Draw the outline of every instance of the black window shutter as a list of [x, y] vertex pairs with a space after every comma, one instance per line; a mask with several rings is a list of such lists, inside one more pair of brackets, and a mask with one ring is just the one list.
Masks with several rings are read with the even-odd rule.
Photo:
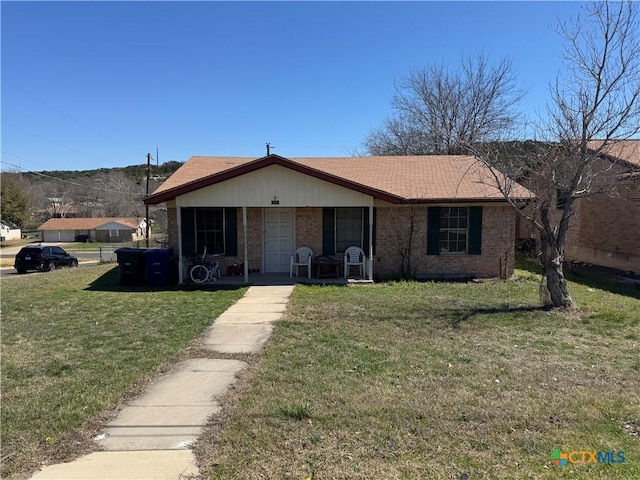
[[195, 208], [187, 208], [181, 207], [181, 230], [182, 252], [185, 257], [192, 257], [197, 255], [195, 241]]
[[334, 208], [323, 208], [323, 255], [335, 255], [335, 212]]
[[428, 207], [427, 232], [427, 255], [439, 255], [439, 247], [440, 213], [440, 207]]
[[469, 254], [474, 255], [481, 255], [482, 230], [482, 207], [480, 206], [469, 207]]
[[237, 235], [237, 208], [224, 208], [225, 222], [225, 256], [238, 256]]

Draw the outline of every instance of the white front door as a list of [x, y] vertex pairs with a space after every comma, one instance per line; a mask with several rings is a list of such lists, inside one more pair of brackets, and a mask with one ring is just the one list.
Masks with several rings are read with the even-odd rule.
[[265, 261], [264, 270], [265, 273], [283, 273], [289, 271], [290, 260], [293, 250], [293, 209], [289, 208], [267, 208], [264, 212], [265, 235], [264, 240]]

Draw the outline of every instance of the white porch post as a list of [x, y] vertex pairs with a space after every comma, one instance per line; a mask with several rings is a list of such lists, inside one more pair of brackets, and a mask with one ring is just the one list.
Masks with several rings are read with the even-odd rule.
[[368, 225], [369, 231], [369, 265], [367, 270], [368, 274], [368, 278], [371, 282], [373, 279], [373, 258], [374, 254], [373, 249], [373, 221], [374, 209], [372, 205], [369, 208], [369, 227]]
[[247, 207], [243, 206], [243, 228], [244, 250], [244, 275], [245, 283], [249, 283], [249, 278], [248, 255], [247, 232]]
[[182, 284], [184, 280], [184, 268], [183, 249], [182, 238], [181, 231], [182, 233], [181, 222], [181, 208], [178, 206], [176, 206], [176, 219], [178, 234], [178, 251], [179, 267], [178, 271], [179, 275], [179, 284]]

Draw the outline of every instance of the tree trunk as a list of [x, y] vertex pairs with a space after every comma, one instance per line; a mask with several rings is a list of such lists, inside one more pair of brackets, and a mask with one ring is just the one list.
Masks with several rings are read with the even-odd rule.
[[551, 302], [554, 307], [560, 307], [571, 308], [576, 307], [569, 292], [563, 272], [563, 255], [561, 250], [549, 235], [542, 234], [541, 239], [541, 258], [543, 266], [543, 273], [547, 282], [547, 288], [550, 295]]
[[413, 240], [415, 232], [416, 216], [416, 212], [413, 206], [410, 206], [408, 211], [400, 211], [394, 219], [398, 222], [394, 227], [398, 244], [398, 252], [400, 259], [400, 274], [401, 278], [406, 279], [414, 278], [415, 274], [412, 262], [415, 254], [413, 250]]

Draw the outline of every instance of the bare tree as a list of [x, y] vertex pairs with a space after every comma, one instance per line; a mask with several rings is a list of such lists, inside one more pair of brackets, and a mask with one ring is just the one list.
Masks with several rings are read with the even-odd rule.
[[368, 155], [394, 156], [422, 155], [433, 151], [433, 143], [427, 134], [421, 130], [420, 126], [414, 123], [410, 117], [400, 115], [396, 117], [390, 117], [385, 120], [383, 126], [370, 132], [364, 140], [364, 149]]
[[40, 198], [36, 205], [42, 205], [45, 212], [45, 220], [51, 218], [65, 218], [69, 212], [72, 201], [69, 195], [69, 185], [67, 184], [55, 181], [44, 181], [40, 183], [41, 189], [39, 193]]
[[372, 130], [364, 139], [364, 148], [370, 155], [463, 154], [467, 145], [482, 141], [491, 141], [515, 126], [519, 118], [516, 107], [524, 94], [516, 88], [515, 78], [511, 61], [504, 59], [493, 67], [483, 54], [463, 59], [460, 69], [451, 71], [442, 65], [430, 67], [414, 71], [397, 82], [392, 104], [395, 114], [386, 120], [381, 128]]
[[74, 204], [75, 214], [77, 217], [88, 218], [94, 217], [99, 208], [100, 196], [100, 191], [92, 187], [88, 184], [75, 184], [70, 186], [70, 196], [73, 200]]
[[[542, 266], [551, 303], [557, 307], [574, 307], [563, 272], [564, 249], [578, 199], [598, 194], [616, 195], [616, 181], [619, 171], [614, 163], [603, 160], [603, 154], [617, 141], [637, 136], [640, 132], [640, 44], [637, 5], [629, 1], [620, 3], [599, 2], [589, 3], [585, 6], [585, 16], [576, 18], [572, 23], [559, 23], [557, 30], [565, 42], [566, 76], [559, 76], [551, 87], [551, 98], [547, 108], [547, 118], [540, 123], [540, 137], [546, 142], [529, 144], [527, 148], [505, 153], [492, 146], [476, 147], [475, 152], [478, 158], [486, 164], [511, 173], [518, 172], [526, 185], [537, 197], [528, 206], [516, 205], [518, 211], [530, 220], [540, 235], [540, 251]], [[493, 180], [508, 199], [513, 184], [511, 180], [501, 182], [496, 175]]]
[[121, 172], [110, 172], [96, 179], [96, 187], [100, 187], [101, 203], [101, 215], [108, 217], [122, 217], [131, 216], [144, 217], [144, 206], [142, 202], [142, 197], [144, 193], [142, 186], [138, 185]]
[[404, 279], [415, 278], [417, 266], [416, 264], [419, 256], [417, 250], [418, 221], [420, 215], [425, 215], [424, 206], [421, 210], [416, 203], [410, 202], [405, 208], [397, 209], [391, 217], [389, 221], [390, 231], [394, 232], [394, 238], [400, 265], [400, 277]]

